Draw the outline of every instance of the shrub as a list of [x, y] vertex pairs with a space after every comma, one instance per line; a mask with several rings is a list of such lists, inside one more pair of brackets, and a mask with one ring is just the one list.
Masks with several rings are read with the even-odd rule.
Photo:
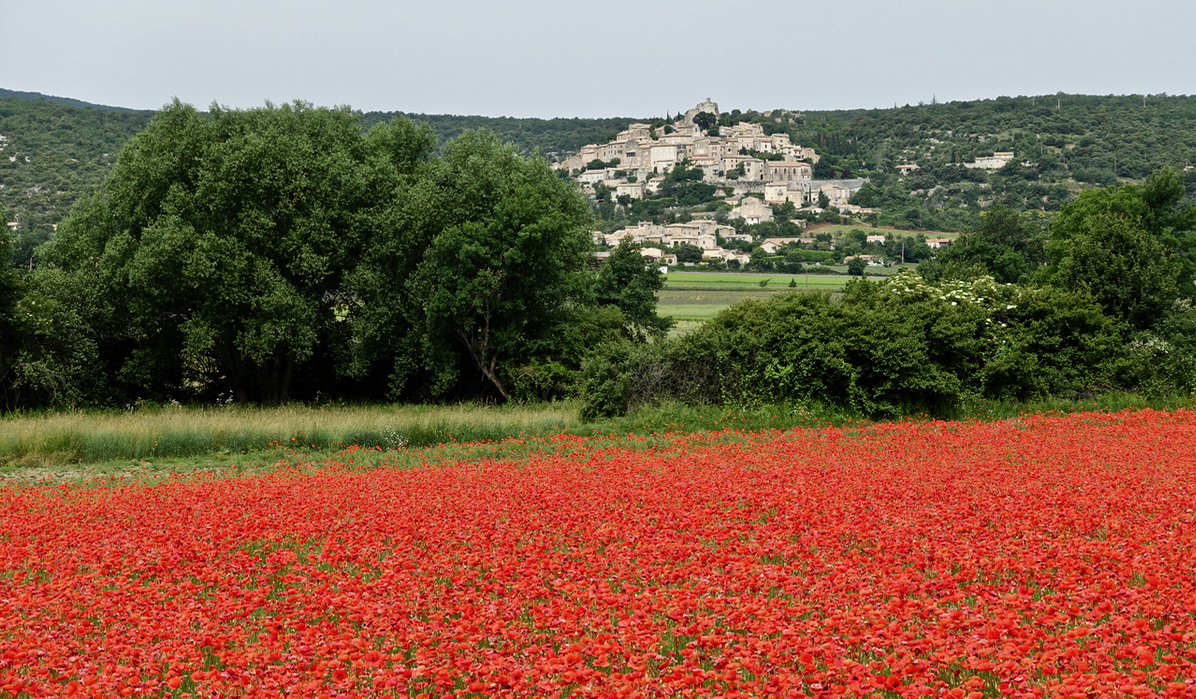
[[619, 415], [637, 407], [671, 399], [691, 404], [820, 406], [876, 417], [923, 413], [949, 416], [969, 399], [1028, 400], [1053, 396], [1077, 397], [1112, 388], [1141, 388], [1157, 395], [1191, 391], [1196, 371], [1196, 312], [1178, 306], [1169, 318], [1166, 335], [1138, 335], [1127, 343], [1128, 326], [1104, 313], [1099, 303], [1087, 293], [1001, 284], [988, 277], [931, 283], [906, 270], [884, 281], [852, 280], [838, 302], [827, 293], [787, 293], [768, 300], [750, 300], [731, 306], [692, 334], [635, 348], [613, 347], [595, 355], [583, 370], [585, 416]]

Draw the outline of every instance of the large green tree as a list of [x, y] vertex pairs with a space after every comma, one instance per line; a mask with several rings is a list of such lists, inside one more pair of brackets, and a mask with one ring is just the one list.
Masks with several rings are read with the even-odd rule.
[[519, 399], [561, 395], [584, 353], [620, 332], [622, 312], [594, 307], [587, 279], [591, 209], [574, 184], [557, 176], [542, 158], [526, 159], [488, 132], [467, 132], [437, 152], [431, 130], [402, 118], [362, 133], [361, 120], [348, 109], [319, 109], [303, 103], [241, 111], [213, 107], [207, 115], [176, 101], [156, 115], [146, 130], [128, 143], [100, 192], [80, 204], [43, 250], [26, 297], [32, 352], [24, 350], [26, 385], [37, 387], [42, 403], [119, 402], [140, 398], [212, 398], [230, 393], [241, 401], [274, 402], [332, 394], [405, 399], [492, 396]]
[[1005, 283], [1015, 283], [1035, 270], [1044, 262], [1043, 245], [1046, 236], [1039, 228], [1010, 208], [995, 204], [981, 215], [973, 229], [965, 233], [951, 246], [938, 255], [937, 259], [942, 266], [969, 267], [979, 264], [998, 281]]
[[1177, 297], [1196, 296], [1196, 208], [1183, 206], [1185, 191], [1182, 178], [1172, 170], [1164, 169], [1150, 178], [1142, 185], [1126, 185], [1086, 191], [1064, 208], [1052, 224], [1050, 238], [1044, 249], [1050, 265], [1043, 276], [1066, 289], [1082, 289], [1092, 294], [1108, 312], [1139, 328], [1147, 328], [1160, 321]]
[[101, 194], [82, 205], [62, 227], [45, 257], [74, 278], [70, 286], [95, 289], [87, 317], [121, 381], [133, 390], [165, 395], [228, 389], [241, 401], [277, 402], [288, 399], [296, 370], [345, 332], [342, 325], [353, 304], [344, 282], [392, 199], [398, 173], [431, 151], [431, 135], [410, 143], [382, 124], [366, 138], [351, 110], [314, 108], [304, 103], [240, 111], [213, 106], [207, 117], [177, 100], [156, 115], [146, 130], [127, 144]]
[[631, 339], [642, 340], [649, 336], [661, 336], [674, 324], [671, 318], [658, 316], [656, 312], [657, 295], [664, 285], [664, 275], [640, 253], [641, 246], [632, 242], [625, 237], [600, 265], [593, 291], [597, 304], [613, 306], [620, 309], [626, 322], [626, 331]]
[[[404, 308], [413, 339], [417, 341], [432, 395], [445, 396], [470, 384], [464, 370], [484, 378], [503, 400], [510, 398], [510, 378], [539, 353], [551, 352], [551, 338], [570, 317], [570, 310], [584, 301], [584, 269], [591, 244], [587, 233], [591, 220], [588, 204], [573, 184], [557, 177], [543, 159], [525, 159], [487, 132], [470, 132], [451, 142], [426, 183], [402, 203], [406, 211], [434, 211], [433, 235], [413, 274], [405, 281], [410, 300]], [[396, 388], [405, 377], [396, 376]]]
[[1162, 319], [1178, 296], [1177, 269], [1169, 263], [1170, 250], [1136, 220], [1120, 214], [1105, 214], [1088, 220], [1086, 230], [1068, 241], [1067, 254], [1059, 261], [1055, 281], [1057, 285], [1069, 290], [1082, 290], [1091, 294], [1111, 316], [1124, 320], [1134, 327], [1143, 329], [1152, 327]]

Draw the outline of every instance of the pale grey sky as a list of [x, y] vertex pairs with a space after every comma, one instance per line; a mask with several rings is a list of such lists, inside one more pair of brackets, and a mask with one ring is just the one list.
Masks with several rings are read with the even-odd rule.
[[711, 97], [724, 109], [834, 109], [1018, 95], [1064, 92], [1096, 94], [1196, 94], [1196, 0], [989, 0], [879, 0], [742, 3], [709, 1], [440, 0], [436, 2], [277, 0], [0, 0], [0, 88], [37, 92], [132, 108], [158, 108], [175, 96], [202, 109], [214, 101], [238, 108], [301, 99], [320, 105], [348, 104], [362, 110], [547, 117], [665, 115]]

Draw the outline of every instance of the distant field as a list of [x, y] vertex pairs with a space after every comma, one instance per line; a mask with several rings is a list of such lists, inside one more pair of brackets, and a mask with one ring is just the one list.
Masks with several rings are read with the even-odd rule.
[[[847, 276], [794, 275], [765, 273], [727, 273], [670, 271], [666, 277], [665, 291], [732, 291], [756, 293], [766, 293], [789, 290], [788, 286], [791, 280], [796, 280], [799, 287], [814, 289], [840, 290], [847, 281]], [[761, 282], [766, 281], [767, 285], [761, 286]]]
[[[917, 265], [913, 263], [908, 263], [904, 265], [896, 264], [890, 267], [883, 267], [871, 266], [867, 267], [865, 273], [867, 277], [885, 277], [895, 274], [903, 269], [916, 270]], [[845, 275], [847, 274], [847, 265], [825, 265], [826, 268], [839, 272]], [[849, 277], [844, 276], [844, 281]]]
[[[840, 291], [851, 277], [846, 275], [846, 266], [829, 266], [829, 269], [844, 273], [840, 276], [771, 274], [765, 273], [728, 273], [672, 271], [667, 275], [665, 288], [659, 293], [658, 315], [673, 317], [676, 321], [698, 322], [707, 320], [734, 303], [750, 298], [768, 298], [776, 294], [792, 291]], [[892, 267], [869, 267], [866, 272], [869, 277], [887, 276], [898, 272], [903, 266], [896, 265]], [[914, 269], [917, 265], [907, 264], [903, 268]], [[795, 287], [789, 287], [791, 281], [797, 282]], [[767, 280], [767, 284], [761, 288], [760, 283]]]
[[[705, 321], [734, 303], [750, 298], [768, 298], [778, 293], [807, 290], [839, 291], [850, 277], [844, 276], [685, 272], [670, 272], [667, 276], [666, 286], [659, 295], [658, 313], [663, 316], [670, 316], [679, 321]], [[791, 280], [796, 280], [796, 287], [789, 287]], [[760, 286], [761, 281], [768, 281], [764, 287]]]

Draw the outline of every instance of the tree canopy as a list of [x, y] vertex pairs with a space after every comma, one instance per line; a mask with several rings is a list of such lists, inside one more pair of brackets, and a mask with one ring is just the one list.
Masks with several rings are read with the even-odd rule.
[[470, 132], [449, 145], [443, 160], [452, 176], [444, 180], [450, 190], [426, 192], [431, 197], [413, 203], [431, 208], [442, 205], [437, 217], [437, 230], [407, 286], [410, 300], [408, 316], [424, 350], [424, 368], [435, 372], [434, 393], [442, 395], [455, 383], [463, 359], [473, 365], [506, 400], [510, 395], [500, 363], [524, 364], [565, 318], [565, 309], [581, 300], [584, 288], [580, 274], [591, 247], [584, 227], [589, 219], [588, 207], [569, 183], [554, 176], [545, 162], [523, 159], [491, 135]]
[[1177, 297], [1196, 297], [1196, 208], [1184, 205], [1185, 190], [1179, 174], [1165, 168], [1141, 185], [1130, 184], [1088, 191], [1066, 206], [1052, 224], [1050, 237], [1045, 249], [1049, 264], [1045, 277], [1066, 288], [1084, 290], [1092, 294], [1110, 314], [1140, 328], [1150, 327], [1160, 321]]
[[625, 318], [628, 335], [634, 339], [643, 339], [649, 336], [662, 336], [673, 324], [672, 319], [659, 317], [656, 313], [657, 294], [664, 286], [664, 275], [640, 254], [641, 246], [625, 238], [620, 243], [601, 264], [594, 286], [594, 295], [598, 304], [618, 307]]
[[436, 155], [432, 130], [403, 118], [376, 125], [364, 135], [354, 112], [300, 103], [247, 110], [212, 108], [207, 115], [177, 101], [158, 112], [145, 131], [128, 142], [100, 193], [79, 204], [41, 254], [47, 264], [32, 275], [33, 296], [44, 298], [51, 318], [81, 331], [70, 367], [55, 374], [80, 387], [83, 372], [99, 378], [89, 400], [210, 397], [228, 392], [239, 401], [277, 402], [320, 392], [380, 397], [510, 395], [506, 384], [536, 353], [549, 354], [554, 328], [584, 296], [590, 210], [579, 192], [540, 159], [525, 159], [486, 132], [466, 132]]

